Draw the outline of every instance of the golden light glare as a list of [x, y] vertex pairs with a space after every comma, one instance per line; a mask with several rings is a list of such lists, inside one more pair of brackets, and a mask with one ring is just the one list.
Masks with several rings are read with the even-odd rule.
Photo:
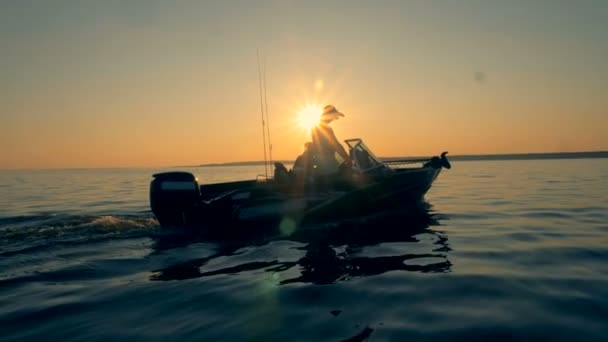
[[298, 126], [304, 130], [309, 131], [318, 124], [321, 115], [323, 111], [322, 105], [307, 105], [298, 111], [296, 119]]
[[324, 85], [324, 81], [320, 79], [315, 82], [315, 89], [319, 91], [323, 89]]

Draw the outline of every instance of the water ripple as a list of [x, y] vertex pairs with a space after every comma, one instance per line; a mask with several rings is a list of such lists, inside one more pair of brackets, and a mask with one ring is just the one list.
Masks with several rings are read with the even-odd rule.
[[[91, 170], [0, 172], [3, 196], [0, 208], [0, 319], [4, 340], [153, 340], [298, 341], [523, 340], [604, 341], [608, 333], [608, 265], [608, 196], [608, 162], [604, 160], [460, 162], [440, 177], [426, 198], [432, 205], [421, 219], [406, 215], [312, 227], [289, 236], [261, 236], [210, 241], [200, 236], [186, 236], [160, 230], [148, 209], [147, 188], [152, 170]], [[192, 168], [202, 183], [239, 177], [256, 169], [229, 167], [212, 169]]]

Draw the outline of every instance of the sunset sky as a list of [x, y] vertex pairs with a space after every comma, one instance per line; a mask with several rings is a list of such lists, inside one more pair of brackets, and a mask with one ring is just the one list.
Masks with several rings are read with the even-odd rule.
[[31, 168], [163, 166], [264, 159], [256, 51], [265, 59], [270, 132], [274, 159], [295, 159], [310, 133], [298, 125], [297, 114], [304, 106], [332, 104], [347, 116], [331, 124], [340, 139], [361, 137], [378, 156], [409, 156], [434, 155], [446, 150], [453, 154], [477, 154], [608, 150], [608, 1], [278, 1], [155, 1], [151, 0], [51, 1], [7, 0], [0, 3], [0, 168]]

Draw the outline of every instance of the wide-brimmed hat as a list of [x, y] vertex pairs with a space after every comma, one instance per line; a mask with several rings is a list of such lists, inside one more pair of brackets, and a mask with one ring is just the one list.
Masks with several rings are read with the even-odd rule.
[[329, 116], [340, 117], [344, 117], [345, 115], [337, 110], [333, 105], [328, 105], [324, 107], [323, 112], [321, 116]]

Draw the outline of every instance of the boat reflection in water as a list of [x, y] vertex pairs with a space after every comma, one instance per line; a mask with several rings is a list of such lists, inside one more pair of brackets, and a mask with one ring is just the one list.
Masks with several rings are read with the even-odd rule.
[[[259, 275], [260, 271], [270, 273], [275, 277], [277, 286], [295, 283], [329, 284], [356, 278], [372, 276], [392, 271], [401, 271], [431, 273], [450, 272], [451, 264], [447, 257], [450, 250], [447, 236], [439, 229], [438, 214], [430, 211], [430, 205], [424, 204], [415, 210], [384, 213], [355, 222], [343, 222], [336, 224], [319, 226], [295, 232], [289, 236], [277, 236], [263, 240], [217, 242], [217, 252], [212, 255], [174, 264], [154, 272], [149, 279], [157, 281], [181, 280], [222, 275]], [[158, 243], [160, 249], [166, 248], [168, 244]]]

